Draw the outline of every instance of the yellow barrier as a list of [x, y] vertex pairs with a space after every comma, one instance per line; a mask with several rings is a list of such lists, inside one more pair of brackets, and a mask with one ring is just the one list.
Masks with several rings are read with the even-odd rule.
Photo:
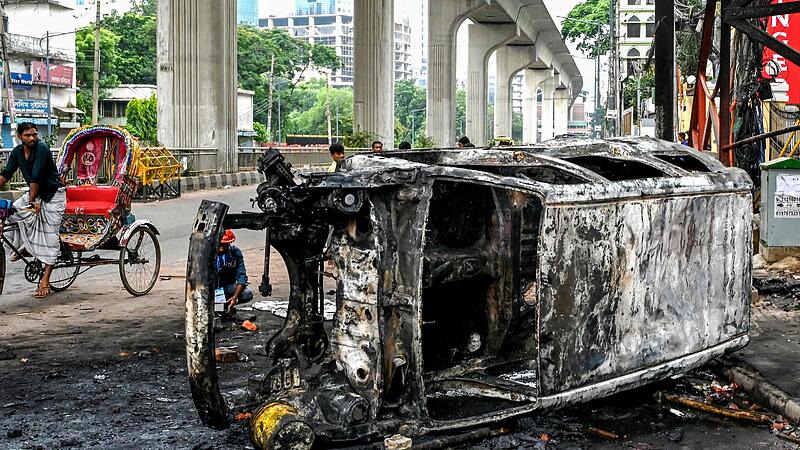
[[173, 180], [179, 179], [183, 167], [167, 148], [145, 147], [139, 149], [138, 155], [134, 158], [136, 166], [135, 174], [144, 186], [149, 186], [153, 181], [157, 181], [161, 184], [165, 184]]

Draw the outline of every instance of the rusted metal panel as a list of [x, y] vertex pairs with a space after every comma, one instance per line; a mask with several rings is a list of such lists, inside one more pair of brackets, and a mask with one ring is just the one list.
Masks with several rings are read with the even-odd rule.
[[542, 227], [540, 318], [541, 382], [543, 395], [603, 380], [686, 355], [746, 333], [749, 325], [751, 233], [748, 226], [750, 194], [734, 194], [668, 197], [635, 201], [547, 208]]

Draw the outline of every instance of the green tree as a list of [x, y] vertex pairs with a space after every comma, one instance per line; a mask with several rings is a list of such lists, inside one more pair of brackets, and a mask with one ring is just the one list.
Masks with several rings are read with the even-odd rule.
[[270, 141], [266, 125], [258, 122], [254, 122], [253, 127], [254, 125], [254, 130], [257, 134], [256, 139], [257, 142], [265, 143]]
[[512, 111], [512, 139], [516, 142], [523, 142], [523, 116], [521, 112]]
[[[92, 95], [94, 52], [94, 26], [88, 26], [78, 30], [76, 34], [76, 81], [78, 89], [77, 96], [77, 107], [85, 112], [84, 123], [89, 123], [92, 113]], [[99, 76], [100, 98], [105, 97], [105, 90], [119, 85], [119, 79], [117, 75], [119, 58], [118, 47], [120, 37], [111, 30], [100, 28], [100, 71]]]
[[338, 116], [338, 126], [340, 134], [350, 134], [352, 130], [353, 104], [352, 89], [333, 89], [321, 88], [316, 93], [316, 101], [310, 108], [303, 110], [296, 110], [290, 113], [284, 126], [284, 131], [289, 134], [327, 135], [327, 120], [328, 102], [330, 98], [330, 105], [332, 132], [336, 133], [337, 121]]
[[[276, 85], [273, 94], [272, 111], [273, 117], [277, 117], [277, 102], [275, 98], [276, 92], [287, 90], [291, 93], [295, 88], [302, 73], [307, 69], [313, 67], [318, 69], [332, 71], [341, 67], [341, 62], [332, 48], [319, 44], [311, 44], [291, 36], [285, 30], [275, 29], [264, 29], [241, 25], [237, 30], [238, 74], [240, 87], [255, 92], [254, 103], [258, 107], [253, 119], [266, 124], [268, 113], [270, 82], [274, 81]], [[294, 80], [283, 86], [278, 87], [279, 80]]]
[[458, 137], [465, 135], [466, 131], [466, 91], [463, 89], [458, 89], [456, 93], [456, 133]]
[[424, 89], [411, 80], [402, 80], [395, 83], [395, 117], [400, 126], [395, 125], [395, 141], [400, 142], [405, 140], [410, 142], [414, 141], [411, 136], [412, 132], [418, 134], [421, 128], [424, 135], [424, 127], [426, 100], [426, 93]]
[[126, 111], [127, 128], [132, 134], [140, 139], [144, 145], [158, 145], [157, 130], [158, 132], [157, 115], [157, 102], [155, 94], [146, 99], [134, 99], [129, 102]]
[[436, 148], [436, 142], [432, 137], [422, 134], [417, 139], [414, 145], [415, 148]]
[[150, 16], [155, 17], [157, 13], [157, 0], [132, 0], [131, 2], [132, 6], [131, 11], [137, 14], [146, 16]]
[[155, 15], [147, 15], [133, 12], [137, 10], [149, 10], [141, 7], [121, 15], [113, 14], [105, 17], [101, 22], [102, 27], [113, 31], [120, 36], [117, 48], [118, 60], [114, 73], [122, 84], [156, 84], [156, 41], [157, 25]]
[[565, 39], [571, 42], [577, 42], [577, 48], [589, 57], [605, 54], [610, 48], [610, 37], [608, 33], [598, 29], [597, 23], [608, 25], [610, 5], [609, 0], [587, 0], [573, 7], [563, 22], [562, 35]]
[[[638, 110], [640, 105], [636, 105], [637, 95], [637, 81], [635, 75], [632, 75], [623, 82], [623, 88], [624, 108], [634, 107], [634, 118], [638, 118]], [[640, 82], [641, 98], [644, 102], [644, 100], [651, 97], [651, 93], [654, 92], [655, 84], [655, 68], [651, 65], [646, 72], [642, 74]]]

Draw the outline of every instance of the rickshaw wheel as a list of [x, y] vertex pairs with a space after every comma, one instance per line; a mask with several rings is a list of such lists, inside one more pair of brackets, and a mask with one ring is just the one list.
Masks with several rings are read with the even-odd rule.
[[43, 272], [43, 266], [41, 262], [35, 259], [27, 263], [24, 270], [24, 276], [26, 280], [30, 283], [38, 283], [39, 280]]
[[151, 229], [145, 226], [140, 226], [135, 229], [126, 246], [120, 249], [119, 266], [121, 280], [126, 290], [133, 296], [139, 296], [147, 294], [153, 287], [158, 277], [161, 257], [160, 246], [155, 234]]
[[[62, 243], [61, 252], [54, 267], [50, 277], [50, 286], [53, 291], [59, 292], [65, 290], [73, 284], [79, 274], [80, 267], [76, 265], [73, 267], [63, 267], [63, 265], [69, 265], [75, 263], [75, 258], [73, 253], [66, 245]], [[78, 255], [78, 260], [80, 257], [80, 252]]]

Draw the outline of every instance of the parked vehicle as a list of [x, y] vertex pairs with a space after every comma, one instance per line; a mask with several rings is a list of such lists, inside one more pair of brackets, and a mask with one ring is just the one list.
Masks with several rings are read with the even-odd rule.
[[[131, 213], [131, 199], [137, 187], [138, 180], [132, 172], [136, 166], [136, 159], [139, 155], [138, 144], [126, 130], [111, 126], [98, 125], [79, 128], [69, 134], [58, 157], [57, 166], [60, 175], [70, 183], [66, 190], [67, 201], [60, 231], [61, 251], [50, 278], [50, 286], [55, 291], [62, 291], [72, 285], [79, 274], [99, 265], [118, 265], [123, 286], [131, 295], [138, 296], [149, 293], [158, 278], [161, 257], [157, 229], [149, 220], [135, 218]], [[24, 255], [3, 236], [3, 243], [20, 256], [25, 265], [24, 277], [31, 283], [39, 283], [44, 267], [40, 261]], [[0, 282], [0, 294], [5, 280], [5, 246], [0, 246], [2, 266]], [[12, 207], [9, 203], [0, 215], [3, 220], [12, 213]], [[118, 257], [102, 257], [99, 252], [116, 252]], [[6, 229], [17, 224], [8, 224]]]

